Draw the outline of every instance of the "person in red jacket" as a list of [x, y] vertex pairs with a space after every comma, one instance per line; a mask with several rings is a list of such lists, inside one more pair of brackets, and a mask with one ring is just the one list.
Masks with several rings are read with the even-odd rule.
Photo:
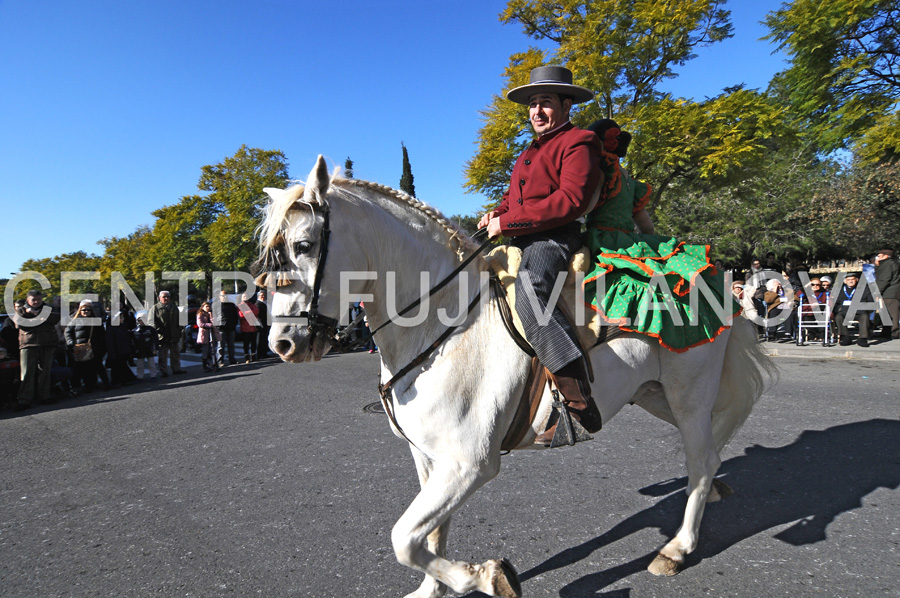
[[[580, 219], [595, 205], [603, 177], [600, 167], [602, 142], [593, 132], [577, 128], [568, 120], [572, 105], [594, 99], [591, 90], [572, 84], [572, 71], [562, 66], [543, 66], [531, 70], [529, 84], [510, 90], [507, 95], [508, 100], [529, 106], [529, 120], [537, 136], [519, 157], [513, 169], [510, 186], [497, 209], [485, 214], [479, 223], [479, 228], [486, 227], [489, 238], [501, 235], [512, 238], [511, 244], [522, 249], [523, 256], [516, 284], [516, 307], [529, 341], [543, 365], [554, 374], [568, 410], [590, 433], [599, 430], [602, 424], [600, 414], [591, 396], [587, 370], [575, 333], [561, 311], [554, 306], [549, 322], [539, 321], [541, 314], [545, 314], [559, 273], [567, 270], [570, 258], [582, 245]], [[555, 432], [555, 425], [536, 438], [536, 443], [549, 445]]]
[[243, 295], [241, 304], [239, 306], [239, 314], [240, 330], [242, 337], [245, 359], [245, 363], [249, 363], [257, 361], [257, 329], [259, 310], [256, 304], [256, 298], [252, 292], [248, 292]]

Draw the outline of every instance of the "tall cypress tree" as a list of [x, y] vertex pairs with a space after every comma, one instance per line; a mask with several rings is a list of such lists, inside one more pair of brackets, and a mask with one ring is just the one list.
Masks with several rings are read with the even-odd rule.
[[353, 179], [353, 162], [350, 157], [347, 157], [344, 164], [344, 177], [348, 179]]
[[403, 157], [402, 175], [400, 182], [400, 189], [415, 198], [414, 178], [412, 174], [407, 149], [403, 143], [401, 142]]

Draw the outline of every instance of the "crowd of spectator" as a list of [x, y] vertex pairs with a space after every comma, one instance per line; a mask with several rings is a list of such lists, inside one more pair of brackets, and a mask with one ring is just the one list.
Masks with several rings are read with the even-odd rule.
[[[8, 317], [0, 327], [0, 407], [20, 411], [39, 405], [55, 403], [64, 398], [93, 392], [99, 387], [106, 390], [185, 373], [181, 361], [182, 352], [192, 350], [201, 353], [203, 371], [215, 372], [226, 365], [236, 365], [235, 340], [243, 341], [245, 363], [250, 363], [269, 356], [268, 347], [269, 314], [265, 290], [232, 298], [223, 291], [215, 301], [205, 301], [198, 308], [192, 295], [185, 310], [188, 317], [187, 326], [169, 291], [161, 291], [155, 304], [145, 313], [135, 313], [125, 301], [114, 314], [101, 302], [81, 301], [67, 319], [62, 319], [59, 299], [46, 304], [41, 291], [28, 291], [26, 298], [15, 303], [15, 317]], [[41, 321], [30, 326], [28, 320]]]
[[[771, 341], [792, 341], [802, 344], [812, 341], [849, 346], [855, 342], [858, 347], [868, 347], [876, 332], [883, 341], [899, 339], [898, 320], [900, 308], [900, 263], [893, 249], [881, 249], [864, 262], [860, 271], [837, 271], [833, 275], [812, 276], [807, 268], [790, 259], [782, 265], [771, 251], [763, 260], [754, 257], [743, 272], [733, 271], [732, 293], [741, 304], [744, 316], [757, 323], [762, 340]], [[714, 264], [721, 269], [727, 269], [718, 259]], [[837, 279], [840, 287], [832, 288]]]

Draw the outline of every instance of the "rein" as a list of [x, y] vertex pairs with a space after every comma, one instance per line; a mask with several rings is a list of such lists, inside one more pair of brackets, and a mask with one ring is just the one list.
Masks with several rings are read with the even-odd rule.
[[[430, 289], [428, 293], [417, 299], [396, 314], [396, 317], [401, 317], [419, 305], [426, 298], [432, 296], [442, 289], [478, 256], [490, 244], [491, 240], [487, 238], [481, 245], [440, 282]], [[344, 343], [357, 323], [364, 317], [360, 312], [344, 330], [333, 335], [344, 351], [355, 348], [365, 343], [368, 339], [360, 339], [352, 343]], [[379, 331], [395, 321], [390, 319], [370, 332], [370, 336], [374, 336]], [[314, 301], [317, 302], [318, 290], [318, 279], [314, 291]], [[471, 310], [480, 295], [480, 291], [475, 301], [466, 309]], [[319, 279], [319, 268], [317, 268], [316, 278]], [[333, 319], [327, 318], [333, 323]]]
[[[342, 331], [339, 331], [339, 323], [336, 319], [320, 314], [318, 308], [322, 280], [328, 252], [330, 234], [329, 217], [329, 209], [324, 209], [323, 214], [323, 226], [321, 232], [318, 261], [313, 284], [313, 292], [308, 311], [300, 312], [299, 316], [307, 320], [307, 328], [311, 334], [310, 343], [314, 342], [316, 335], [322, 335], [336, 342], [338, 347], [343, 351], [357, 347], [365, 342], [361, 339], [353, 343], [346, 343], [353, 329], [354, 325], [361, 320], [362, 314], [357, 315], [353, 322]], [[397, 317], [402, 316], [416, 307], [426, 298], [432, 296], [443, 288], [478, 256], [490, 244], [491, 240], [487, 238], [481, 245], [447, 276], [436, 285], [425, 295], [417, 299], [398, 313]], [[395, 321], [390, 319], [369, 333], [373, 335]]]
[[[425, 295], [417, 299], [405, 308], [397, 313], [397, 317], [403, 316], [416, 307], [426, 298], [434, 295], [443, 288], [479, 255], [491, 243], [491, 239], [487, 239], [455, 269], [436, 285]], [[376, 328], [371, 333], [372, 335], [395, 321], [389, 320]]]

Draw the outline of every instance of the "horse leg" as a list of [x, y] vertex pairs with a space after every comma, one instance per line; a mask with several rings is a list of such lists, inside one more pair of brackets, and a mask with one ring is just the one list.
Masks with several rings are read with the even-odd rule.
[[440, 583], [461, 594], [477, 590], [492, 596], [507, 598], [519, 598], [521, 591], [517, 575], [511, 565], [504, 561], [493, 560], [478, 564], [447, 560], [429, 549], [426, 544], [441, 545], [446, 538], [446, 530], [441, 530], [451, 514], [473, 493], [499, 472], [499, 458], [487, 462], [471, 463], [445, 460], [433, 463], [421, 490], [392, 530], [392, 541], [396, 556], [400, 563], [423, 572], [433, 580], [426, 579], [417, 591], [409, 596], [416, 598], [435, 595], [434, 591], [441, 591]]
[[[445, 558], [450, 522], [450, 516], [427, 536], [427, 549], [440, 558]], [[421, 586], [414, 592], [404, 598], [442, 598], [446, 594], [447, 586], [431, 576], [426, 574]], [[432, 466], [431, 461], [419, 451], [412, 450], [421, 488], [427, 482]]]
[[663, 547], [648, 568], [652, 574], [669, 576], [677, 574], [684, 563], [684, 557], [697, 547], [699, 527], [715, 474], [721, 463], [713, 438], [711, 412], [718, 391], [718, 379], [708, 375], [706, 380], [697, 380], [694, 388], [672, 393], [667, 389], [667, 394], [682, 437], [688, 473], [687, 503], [682, 524], [674, 538]]

